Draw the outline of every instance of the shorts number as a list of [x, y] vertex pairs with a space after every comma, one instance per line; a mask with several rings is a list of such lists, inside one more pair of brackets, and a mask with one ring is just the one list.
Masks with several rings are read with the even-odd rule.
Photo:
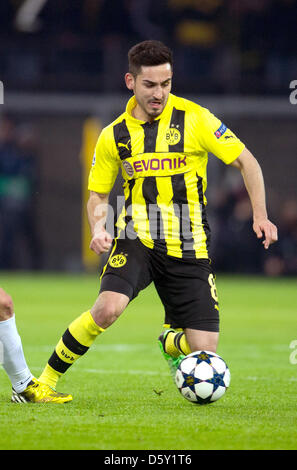
[[215, 302], [218, 302], [218, 298], [217, 291], [215, 283], [215, 280], [213, 274], [210, 274], [208, 278], [209, 286], [210, 284], [211, 295]]

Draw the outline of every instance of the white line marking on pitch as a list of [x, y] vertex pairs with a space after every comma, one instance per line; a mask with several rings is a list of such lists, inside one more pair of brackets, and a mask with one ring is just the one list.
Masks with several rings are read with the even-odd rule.
[[[115, 370], [107, 369], [101, 369], [81, 368], [80, 373], [102, 374], [124, 374], [137, 375], [141, 376], [142, 375], [161, 376], [165, 376], [169, 375], [169, 371], [168, 374], [163, 372], [158, 371], [140, 370], [124, 370], [118, 369], [120, 370], [114, 369]], [[30, 367], [30, 369], [37, 371], [41, 371], [43, 369], [40, 367], [32, 366], [34, 367]]]
[[[155, 347], [150, 345], [144, 344], [110, 344], [112, 345], [106, 344], [100, 344], [96, 345], [92, 345], [90, 350], [98, 352], [102, 351], [107, 352], [105, 351], [118, 352], [127, 352], [148, 351], [154, 352], [159, 350], [156, 344]], [[26, 346], [26, 349], [34, 350], [38, 349], [38, 351], [47, 352], [52, 352], [55, 347], [54, 343], [52, 346], [46, 345], [45, 346], [31, 345]]]

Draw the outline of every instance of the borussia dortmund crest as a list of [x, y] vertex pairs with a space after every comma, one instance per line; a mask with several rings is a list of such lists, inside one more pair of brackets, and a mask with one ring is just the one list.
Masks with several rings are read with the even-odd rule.
[[179, 130], [177, 128], [171, 127], [173, 128], [169, 128], [166, 132], [166, 141], [168, 144], [169, 145], [175, 145], [179, 142], [181, 138], [181, 134]]
[[115, 255], [111, 258], [109, 262], [110, 266], [114, 267], [115, 268], [119, 268], [123, 267], [126, 263], [127, 262], [127, 258], [125, 254], [121, 253], [116, 255]]

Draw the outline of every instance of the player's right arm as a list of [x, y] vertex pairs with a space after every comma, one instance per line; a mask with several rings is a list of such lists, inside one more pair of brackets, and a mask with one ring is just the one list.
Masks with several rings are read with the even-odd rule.
[[87, 205], [88, 218], [90, 226], [92, 237], [90, 244], [90, 249], [92, 249], [95, 253], [99, 255], [108, 251], [110, 248], [112, 241], [112, 237], [105, 229], [106, 220], [108, 208], [108, 200], [109, 194], [103, 194], [91, 191]]
[[120, 166], [120, 161], [114, 139], [112, 126], [109, 126], [102, 131], [98, 139], [96, 146], [92, 165], [89, 176], [88, 189], [91, 191], [87, 205], [87, 211], [92, 237], [90, 244], [90, 248], [98, 255], [107, 252], [110, 248], [112, 241], [111, 235], [106, 231], [105, 227], [108, 208], [108, 202], [109, 194], [115, 182]]

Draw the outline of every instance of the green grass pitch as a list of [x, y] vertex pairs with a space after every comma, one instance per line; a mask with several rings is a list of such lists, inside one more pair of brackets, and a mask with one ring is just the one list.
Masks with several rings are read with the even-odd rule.
[[[162, 306], [152, 285], [134, 300], [120, 319], [97, 340], [89, 352], [68, 371], [58, 384], [58, 390], [73, 393], [74, 402], [64, 405], [18, 405], [10, 403], [10, 383], [4, 371], [0, 369], [0, 449], [36, 449], [165, 450], [228, 449], [297, 449], [297, 443], [297, 354], [290, 347], [297, 338], [296, 318], [297, 306], [296, 279], [274, 279], [218, 276], [217, 285], [219, 293], [221, 320], [221, 333], [218, 353], [226, 360], [231, 372], [231, 385], [225, 396], [217, 402], [206, 406], [194, 405], [182, 398], [172, 381], [167, 365], [158, 349], [157, 338], [162, 328], [163, 316]], [[28, 364], [35, 375], [39, 375], [59, 338], [72, 320], [92, 305], [98, 293], [98, 280], [96, 275], [54, 275], [10, 274], [0, 273], [0, 283], [14, 298], [17, 322]]]

